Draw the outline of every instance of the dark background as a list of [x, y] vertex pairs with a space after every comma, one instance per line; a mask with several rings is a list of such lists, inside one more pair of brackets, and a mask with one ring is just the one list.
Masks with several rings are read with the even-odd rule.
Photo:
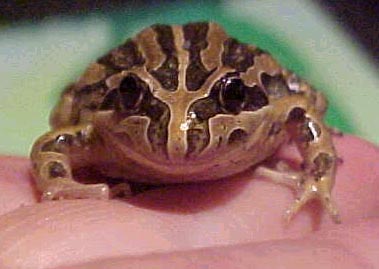
[[[126, 3], [132, 6], [140, 7], [147, 5], [174, 1], [158, 1], [146, 0], [142, 1], [100, 0], [62, 1], [52, 0], [16, 1], [0, 0], [0, 22], [6, 22], [4, 23], [23, 21], [23, 20], [34, 21], [40, 20], [47, 16], [66, 14], [78, 14], [90, 11], [110, 11]], [[347, 32], [353, 36], [367, 51], [372, 56], [374, 61], [379, 64], [379, 0], [367, 0], [363, 1], [355, 0], [344, 0], [340, 1], [324, 0], [312, 0], [333, 16], [337, 23], [343, 26]]]

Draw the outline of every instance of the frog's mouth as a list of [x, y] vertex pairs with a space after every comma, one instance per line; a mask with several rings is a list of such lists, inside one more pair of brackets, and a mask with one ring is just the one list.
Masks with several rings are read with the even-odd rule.
[[243, 171], [253, 164], [249, 160], [243, 159], [247, 156], [241, 156], [241, 152], [237, 150], [223, 154], [219, 154], [212, 157], [200, 158], [184, 160], [170, 160], [166, 158], [159, 158], [155, 156], [143, 154], [127, 146], [119, 140], [113, 138], [109, 145], [112, 149], [118, 165], [122, 165], [128, 177], [134, 181], [150, 183], [167, 183], [188, 182], [199, 181], [222, 178]]
[[[223, 147], [219, 147], [202, 155], [180, 158], [170, 159], [166, 153], [161, 151], [154, 152], [143, 137], [134, 136], [134, 140], [129, 137], [128, 133], [114, 128], [101, 128], [100, 134], [103, 138], [108, 150], [112, 152], [112, 157], [118, 166], [122, 166], [126, 173], [132, 180], [161, 183], [196, 181], [223, 178], [240, 172], [244, 170], [265, 158], [273, 152], [264, 148], [264, 146], [258, 146], [259, 151], [252, 149], [257, 141], [245, 141]], [[136, 126], [143, 131], [144, 122], [136, 122]], [[146, 119], [139, 117], [139, 121], [143, 121]], [[248, 147], [249, 142], [253, 147]], [[236, 136], [240, 135], [238, 130]]]

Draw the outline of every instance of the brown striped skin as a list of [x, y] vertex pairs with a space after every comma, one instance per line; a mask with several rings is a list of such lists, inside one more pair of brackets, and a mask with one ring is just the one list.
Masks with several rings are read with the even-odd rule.
[[236, 174], [266, 159], [291, 137], [297, 142], [304, 157], [306, 175], [318, 178], [317, 182], [323, 182], [324, 193], [329, 194], [333, 185], [335, 169], [335, 155], [330, 136], [322, 121], [326, 103], [323, 97], [302, 80], [279, 65], [269, 54], [254, 46], [242, 43], [228, 36], [220, 26], [214, 23], [201, 22], [182, 25], [154, 25], [144, 30], [90, 65], [80, 79], [65, 90], [51, 117], [52, 130], [40, 138], [34, 145], [31, 156], [38, 187], [47, 199], [81, 197], [109, 197], [107, 185], [81, 185], [72, 178], [73, 170], [83, 166], [95, 166], [103, 175], [151, 183], [173, 183], [216, 179]]

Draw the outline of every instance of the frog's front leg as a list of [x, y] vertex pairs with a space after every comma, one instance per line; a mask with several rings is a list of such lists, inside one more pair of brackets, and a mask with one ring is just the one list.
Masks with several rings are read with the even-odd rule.
[[287, 131], [292, 139], [296, 142], [298, 148], [303, 158], [303, 173], [299, 181], [299, 186], [301, 189], [301, 193], [299, 197], [291, 207], [287, 210], [287, 218], [291, 219], [293, 215], [297, 212], [310, 200], [315, 198], [320, 200], [323, 206], [328, 212], [335, 222], [340, 222], [338, 210], [331, 196], [331, 191], [334, 185], [336, 168], [338, 161], [333, 144], [330, 132], [323, 122], [322, 117], [315, 109], [307, 107], [298, 107], [292, 108], [288, 115], [286, 124], [287, 126]]
[[[334, 185], [336, 169], [339, 159], [336, 155], [330, 132], [323, 122], [323, 113], [315, 106], [308, 103], [307, 99], [300, 96], [292, 96], [293, 99], [288, 104], [288, 100], [278, 101], [277, 107], [283, 108], [283, 110], [277, 109], [275, 118], [279, 118], [284, 115], [284, 126], [292, 141], [296, 143], [300, 153], [303, 158], [302, 171], [296, 171], [286, 166], [281, 165], [273, 168], [269, 168], [265, 166], [258, 167], [256, 171], [256, 175], [270, 178], [275, 182], [287, 185], [295, 188], [300, 191], [300, 195], [286, 213], [287, 222], [309, 201], [313, 199], [318, 199], [336, 223], [340, 222], [339, 214], [336, 205], [331, 196], [331, 192]], [[289, 104], [298, 104], [295, 107]]]
[[73, 179], [72, 168], [73, 163], [84, 165], [88, 164], [93, 158], [93, 145], [96, 138], [92, 125], [79, 125], [75, 126], [64, 127], [47, 133], [39, 138], [32, 147], [31, 157], [33, 168], [33, 172], [38, 189], [42, 192], [42, 200], [63, 199], [88, 198], [109, 199], [109, 187], [105, 184], [81, 184]]

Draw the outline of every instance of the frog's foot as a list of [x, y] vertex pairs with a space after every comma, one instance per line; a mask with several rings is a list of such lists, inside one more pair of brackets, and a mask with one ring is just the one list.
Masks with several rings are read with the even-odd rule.
[[94, 161], [96, 156], [92, 149], [96, 141], [92, 126], [90, 125], [78, 125], [54, 130], [42, 136], [37, 140], [32, 149], [31, 158], [33, 166], [33, 171], [38, 189], [42, 192], [42, 200], [69, 199], [83, 198], [104, 199], [109, 199], [110, 193], [108, 185], [104, 184], [84, 184], [77, 181], [73, 176], [72, 167], [72, 163], [79, 164], [84, 167]]
[[267, 178], [276, 183], [290, 187], [300, 194], [296, 200], [286, 212], [285, 220], [288, 224], [295, 214], [299, 212], [303, 206], [313, 199], [318, 199], [330, 215], [334, 222], [341, 223], [337, 207], [331, 196], [329, 189], [325, 183], [325, 179], [318, 181], [310, 176], [307, 176], [306, 173], [297, 171], [293, 169], [286, 163], [282, 161], [279, 161], [274, 168], [271, 168], [263, 166], [259, 166], [255, 171], [255, 176], [261, 176]]
[[60, 179], [55, 179], [54, 183], [46, 187], [42, 194], [41, 201], [51, 200], [72, 199], [82, 198], [81, 199], [89, 198], [96, 199], [101, 199], [105, 200], [109, 199], [110, 194], [109, 187], [105, 184], [81, 184], [76, 182], [71, 179], [59, 178]]
[[324, 209], [328, 212], [332, 219], [336, 224], [341, 222], [337, 206], [336, 205], [331, 196], [330, 191], [326, 188], [324, 182], [318, 182], [313, 179], [308, 179], [303, 182], [299, 181], [298, 184], [298, 191], [300, 188], [300, 195], [286, 212], [285, 218], [287, 222], [290, 222], [294, 215], [309, 201], [314, 199], [318, 199], [322, 204]]

